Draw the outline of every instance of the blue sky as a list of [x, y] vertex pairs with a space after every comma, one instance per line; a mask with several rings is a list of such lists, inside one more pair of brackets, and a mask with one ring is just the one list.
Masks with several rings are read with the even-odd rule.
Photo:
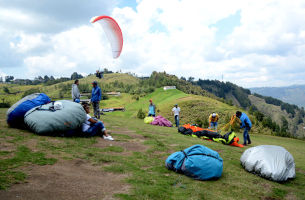
[[[22, 1], [16, 0], [0, 0], [0, 76], [12, 75], [16, 78], [32, 78], [46, 75], [58, 77], [69, 76], [75, 71], [84, 74], [94, 73], [98, 68], [107, 68], [113, 71], [131, 72], [143, 76], [148, 76], [153, 71], [163, 71], [179, 76], [207, 79], [215, 79], [229, 81], [244, 87], [285, 86], [296, 84], [305, 84], [305, 8], [305, 0], [294, 0], [293, 3], [285, 0], [256, 1], [244, 0], [234, 0], [230, 1], [220, 0], [211, 1], [185, 0], [133, 0], [129, 1], [119, 0], [93, 0], [89, 1], [77, 0], [54, 1], [50, 0], [39, 1], [35, 0]], [[120, 57], [116, 59], [112, 59], [110, 43], [101, 28], [90, 23], [91, 18], [100, 15], [107, 15], [113, 17], [121, 27], [124, 40], [123, 50]]]
[[226, 36], [230, 35], [237, 26], [240, 26], [240, 21], [241, 17], [240, 14], [240, 10], [235, 13], [230, 15], [229, 16], [218, 21], [214, 24], [211, 24], [210, 27], [215, 27], [217, 30], [215, 34], [215, 41], [220, 42], [226, 39]]

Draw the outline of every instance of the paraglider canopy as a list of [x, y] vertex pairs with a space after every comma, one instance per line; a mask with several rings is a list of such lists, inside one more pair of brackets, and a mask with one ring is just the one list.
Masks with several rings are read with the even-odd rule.
[[94, 17], [91, 19], [91, 23], [93, 23], [97, 22], [102, 26], [105, 33], [111, 45], [113, 58], [118, 58], [120, 55], [122, 50], [123, 44], [123, 38], [121, 30], [117, 22], [112, 18], [108, 16], [96, 16], [98, 17]]

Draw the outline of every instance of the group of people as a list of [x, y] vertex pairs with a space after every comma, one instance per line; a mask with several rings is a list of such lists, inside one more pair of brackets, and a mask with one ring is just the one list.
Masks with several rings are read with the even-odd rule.
[[[236, 111], [235, 115], [240, 121], [240, 128], [244, 128], [243, 137], [244, 141], [243, 145], [251, 144], [250, 136], [249, 135], [249, 131], [251, 130], [252, 126], [252, 124], [249, 118], [246, 114], [247, 113], [239, 112], [241, 111]], [[217, 132], [217, 128], [219, 117], [219, 115], [218, 114], [214, 112], [209, 117], [209, 129], [215, 129]]]
[[[115, 140], [108, 134], [103, 122], [98, 119], [100, 119], [100, 115], [99, 104], [101, 100], [102, 94], [101, 89], [98, 85], [96, 81], [92, 81], [92, 88], [91, 97], [90, 101], [93, 106], [94, 113], [94, 117], [89, 116], [90, 110], [90, 104], [83, 102], [82, 105], [87, 115], [86, 120], [82, 125], [82, 131], [85, 135], [86, 136], [93, 136], [98, 135], [102, 137], [106, 140]], [[73, 102], [80, 103], [80, 94], [78, 86], [79, 84], [79, 80], [75, 80], [73, 85], [72, 86], [72, 98]]]
[[[86, 135], [90, 136], [97, 135], [101, 135], [104, 139], [109, 140], [113, 140], [113, 138], [108, 134], [104, 125], [102, 121], [99, 121], [100, 117], [99, 103], [100, 103], [102, 95], [101, 89], [98, 85], [96, 81], [92, 81], [92, 90], [90, 102], [92, 103], [94, 112], [94, 118], [89, 115], [90, 108], [88, 103], [82, 103], [83, 107], [87, 114], [87, 118], [85, 123], [83, 125], [82, 130]], [[240, 128], [244, 128], [243, 136], [244, 140], [244, 145], [251, 144], [250, 136], [249, 135], [249, 131], [251, 130], [252, 124], [248, 116], [244, 112], [237, 111], [235, 115], [241, 120]], [[73, 102], [80, 103], [80, 93], [78, 88], [79, 80], [75, 80], [74, 84], [72, 86], [72, 98]], [[219, 116], [217, 113], [213, 112], [209, 117], [209, 129], [213, 129], [217, 131]], [[179, 127], [179, 119], [181, 110], [177, 103], [172, 109], [172, 113], [174, 117], [176, 127]], [[148, 112], [148, 116], [156, 117], [156, 106], [150, 98], [149, 103]]]
[[[179, 127], [179, 121], [180, 107], [178, 107], [178, 104], [175, 104], [172, 110], [173, 116], [174, 114], [175, 122], [176, 127]], [[155, 117], [156, 113], [156, 105], [152, 102], [152, 98], [151, 100], [150, 98], [149, 103], [150, 101], [148, 111], [148, 116], [152, 116]]]
[[[239, 118], [241, 122], [240, 123], [240, 128], [244, 128], [243, 137], [244, 141], [243, 145], [251, 144], [250, 136], [249, 135], [249, 131], [251, 130], [252, 126], [252, 124], [249, 118], [245, 113], [238, 111], [235, 114], [237, 118]], [[216, 131], [217, 131], [219, 116], [217, 113], [213, 112], [209, 117], [209, 129], [213, 129]], [[176, 103], [172, 109], [172, 113], [174, 117], [176, 127], [179, 127], [179, 118], [181, 109], [178, 106]], [[156, 106], [152, 101], [152, 99], [149, 100], [148, 116], [151, 116], [155, 117], [156, 113]]]

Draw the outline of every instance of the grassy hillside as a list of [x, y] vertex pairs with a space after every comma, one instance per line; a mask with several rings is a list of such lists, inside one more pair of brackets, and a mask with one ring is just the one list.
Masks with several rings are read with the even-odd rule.
[[298, 124], [298, 126], [294, 125], [297, 124], [295, 120], [296, 120], [296, 118], [287, 113], [286, 110], [281, 110], [281, 107], [276, 105], [268, 104], [265, 101], [265, 100], [255, 96], [251, 95], [249, 95], [249, 99], [250, 99], [252, 104], [254, 105], [267, 116], [271, 116], [272, 120], [276, 122], [278, 124], [282, 125], [282, 117], [283, 117], [288, 121], [289, 127], [288, 127], [290, 132], [296, 137], [303, 138], [305, 138], [305, 129], [302, 127], [305, 127], [305, 122]]
[[[258, 199], [303, 199], [305, 195], [305, 162], [303, 153], [305, 149], [304, 141], [259, 134], [251, 135], [252, 146], [266, 144], [283, 146], [293, 155], [296, 165], [296, 178], [286, 183], [278, 183], [267, 180], [245, 171], [240, 164], [240, 156], [246, 148], [239, 148], [178, 134], [175, 128], [160, 127], [144, 124], [142, 120], [124, 116], [119, 116], [115, 113], [107, 113], [103, 118], [116, 141], [110, 142], [97, 137], [91, 138], [69, 138], [38, 136], [26, 131], [8, 128], [4, 120], [6, 109], [0, 109], [0, 139], [1, 143], [0, 154], [0, 188], [5, 190], [0, 191], [0, 199], [9, 199], [10, 193], [15, 199], [16, 193], [21, 194], [27, 193], [29, 199], [39, 196], [57, 195], [58, 199], [62, 198], [60, 191], [68, 193], [70, 198], [81, 199], [82, 195], [91, 195], [86, 191], [78, 191], [74, 188], [84, 187], [87, 183], [97, 192], [96, 199], [103, 199], [107, 193], [119, 199]], [[223, 173], [220, 179], [209, 181], [197, 181], [180, 174], [167, 170], [164, 165], [165, 159], [172, 153], [188, 147], [195, 144], [201, 144], [218, 152], [224, 161]], [[61, 174], [61, 178], [57, 177], [52, 171], [44, 171], [38, 176], [30, 176], [41, 169], [70, 167], [70, 162], [75, 163], [74, 171], [83, 166], [79, 163], [86, 163], [86, 171], [98, 165], [100, 173], [89, 170], [90, 174], [95, 173], [103, 182], [110, 183], [119, 177], [121, 188], [127, 188], [113, 193], [115, 186], [108, 186], [109, 192], [97, 184], [92, 184], [89, 179], [81, 179], [77, 173], [63, 173], [59, 171], [55, 172]], [[76, 181], [72, 183], [65, 181], [74, 177]], [[13, 188], [9, 186], [19, 182]], [[102, 189], [105, 193], [97, 193]], [[36, 185], [41, 185], [44, 187], [34, 187]], [[63, 182], [57, 182], [59, 178]], [[59, 192], [56, 188], [62, 188]], [[241, 134], [236, 134], [241, 138]]]
[[[229, 104], [233, 104], [237, 106], [240, 106], [246, 109], [255, 108], [260, 112], [265, 114], [265, 121], [268, 121], [267, 125], [271, 121], [278, 124], [269, 125], [269, 127], [278, 127], [276, 128], [272, 128], [275, 134], [296, 137], [305, 137], [305, 131], [304, 127], [305, 117], [305, 113], [304, 109], [301, 109], [294, 105], [280, 101], [269, 96], [272, 96], [278, 98], [291, 103], [291, 101], [287, 101], [287, 98], [294, 99], [294, 102], [298, 101], [299, 103], [303, 100], [305, 95], [303, 86], [294, 86], [283, 88], [251, 88], [252, 92], [258, 91], [257, 92], [266, 96], [255, 94], [255, 96], [260, 98], [253, 98], [249, 89], [245, 89], [229, 82], [223, 82], [216, 80], [200, 80], [191, 82], [195, 85], [199, 85], [200, 87], [213, 94], [224, 99]], [[282, 126], [281, 116], [285, 116], [289, 123], [289, 127]], [[268, 103], [263, 105], [261, 102], [263, 102], [265, 101]], [[281, 109], [276, 109], [279, 104]], [[255, 105], [259, 102], [259, 107]], [[272, 119], [266, 119], [270, 117]]]
[[[305, 195], [305, 162], [303, 153], [305, 149], [304, 141], [294, 139], [271, 136], [271, 129], [264, 128], [253, 116], [249, 115], [253, 123], [253, 127], [250, 133], [252, 141], [251, 145], [244, 148], [239, 148], [190, 137], [179, 134], [176, 128], [161, 127], [144, 124], [142, 120], [135, 118], [139, 109], [148, 110], [149, 98], [157, 105], [157, 113], [172, 121], [171, 109], [177, 102], [181, 109], [181, 123], [194, 123], [206, 121], [208, 116], [212, 111], [220, 114], [220, 128], [226, 124], [238, 108], [224, 103], [211, 97], [187, 94], [179, 90], [171, 90], [165, 91], [161, 88], [157, 88], [151, 93], [141, 95], [137, 94], [125, 93], [118, 97], [111, 97], [101, 102], [101, 108], [124, 106], [127, 111], [102, 114], [102, 119], [106, 123], [107, 129], [112, 131], [115, 141], [109, 142], [97, 137], [91, 138], [70, 138], [38, 136], [26, 130], [13, 129], [7, 126], [5, 113], [7, 109], [0, 109], [0, 199], [11, 199], [16, 198], [16, 194], [27, 194], [29, 199], [35, 198], [34, 194], [40, 196], [59, 196], [68, 193], [71, 199], [87, 199], [93, 194], [82, 188], [88, 185], [95, 191], [95, 199], [109, 198], [114, 197], [120, 199], [276, 199], [303, 199]], [[276, 183], [246, 172], [240, 164], [240, 157], [246, 148], [266, 144], [283, 146], [293, 155], [296, 165], [296, 179], [283, 183]], [[196, 181], [183, 175], [167, 170], [164, 166], [165, 159], [172, 153], [188, 147], [195, 144], [201, 144], [218, 152], [225, 162], [222, 176], [219, 180], [205, 181]], [[126, 74], [110, 74], [99, 80], [101, 85], [110, 88], [119, 89], [122, 82], [124, 88], [128, 84], [138, 85], [138, 79]], [[49, 95], [54, 96], [58, 95], [63, 87], [71, 87], [71, 81], [50, 86], [35, 86]], [[13, 102], [19, 100], [23, 92], [30, 88], [23, 86], [9, 85], [11, 91], [23, 91], [15, 95]], [[109, 187], [104, 187], [87, 178], [89, 176], [97, 177], [105, 183], [109, 183]], [[86, 163], [84, 170], [88, 173], [82, 177], [78, 172], [71, 172], [71, 161], [75, 170], [83, 169], [82, 163]], [[90, 76], [80, 80], [81, 84], [88, 85], [97, 78]], [[242, 140], [242, 132], [237, 130], [237, 135]], [[13, 95], [2, 95], [3, 99]], [[70, 169], [64, 173], [60, 169]], [[55, 169], [56, 173], [47, 169]], [[72, 183], [66, 180], [73, 179]], [[69, 95], [69, 91], [64, 95]], [[118, 183], [120, 187], [115, 187]]]
[[[30, 93], [41, 92], [46, 93], [50, 97], [56, 99], [71, 98], [71, 86], [74, 82], [74, 80], [70, 80], [65, 82], [47, 86], [42, 84], [38, 85], [27, 85], [5, 84], [0, 84], [0, 102], [4, 101], [10, 103], [11, 105], [18, 101], [28, 91], [34, 91]], [[131, 85], [135, 85], [139, 83], [139, 79], [127, 74], [114, 73], [112, 74], [105, 74], [103, 79], [99, 79], [93, 75], [80, 79], [80, 88], [81, 92], [89, 92], [92, 87], [91, 83], [96, 80], [103, 90], [106, 85], [110, 90], [111, 88], [115, 89], [119, 88], [119, 85], [112, 87], [108, 85], [112, 83], [119, 82]], [[5, 87], [9, 89], [9, 93], [5, 93], [4, 90]], [[82, 89], [86, 89], [88, 91], [82, 91]]]
[[[178, 104], [181, 109], [180, 124], [190, 123], [193, 124], [197, 123], [202, 123], [204, 128], [208, 128], [208, 119], [209, 115], [213, 112], [217, 112], [220, 116], [219, 125], [219, 129], [221, 129], [229, 122], [232, 115], [235, 114], [236, 110], [240, 110], [240, 108], [226, 104], [215, 99], [207, 97], [201, 96], [196, 95], [186, 94], [178, 90], [169, 90], [165, 91], [161, 88], [158, 88], [152, 93], [145, 96], [139, 98], [139, 100], [136, 100], [133, 95], [127, 94], [123, 94], [118, 97], [113, 97], [107, 100], [101, 101], [101, 108], [116, 107], [125, 107], [127, 111], [123, 112], [116, 112], [112, 114], [116, 116], [120, 116], [136, 118], [137, 113], [141, 108], [147, 115], [148, 111], [149, 99], [152, 99], [155, 104], [157, 108], [157, 115], [161, 115], [169, 120], [174, 124], [174, 118], [171, 111], [175, 104]], [[249, 116], [254, 126], [252, 129], [252, 134], [272, 134], [269, 128], [264, 128], [261, 123], [258, 122], [255, 117], [248, 113]]]

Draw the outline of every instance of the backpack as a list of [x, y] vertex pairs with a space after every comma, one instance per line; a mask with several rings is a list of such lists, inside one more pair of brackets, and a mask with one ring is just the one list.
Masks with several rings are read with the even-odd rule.
[[223, 168], [223, 160], [216, 151], [214, 151], [202, 145], [197, 144], [190, 147], [184, 150], [179, 151], [172, 154], [167, 158], [165, 162], [165, 166], [170, 170], [172, 170], [178, 173], [181, 173], [198, 180], [207, 180], [221, 177], [222, 172]]

